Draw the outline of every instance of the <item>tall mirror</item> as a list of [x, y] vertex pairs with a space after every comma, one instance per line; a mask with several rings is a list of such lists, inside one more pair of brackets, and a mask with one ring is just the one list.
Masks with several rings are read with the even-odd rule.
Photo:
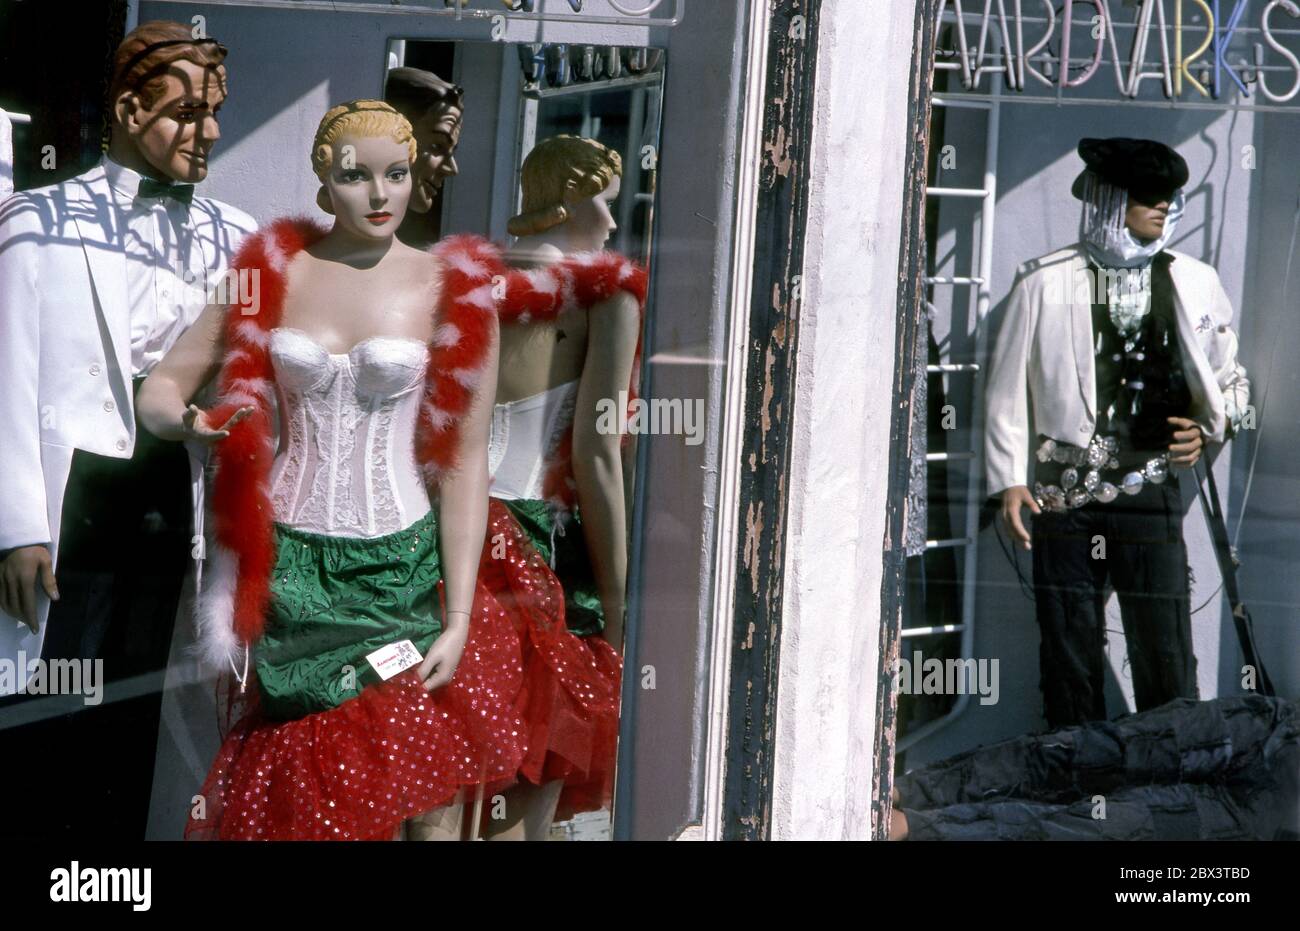
[[[533, 288], [508, 289], [501, 333], [501, 364], [489, 449], [493, 511], [489, 531], [521, 533], [563, 591], [563, 606], [540, 624], [562, 621], [579, 643], [556, 653], [589, 670], [592, 682], [567, 684], [575, 693], [555, 705], [555, 717], [570, 716], [575, 735], [551, 740], [544, 760], [524, 775], [538, 782], [507, 793], [504, 800], [559, 837], [606, 838], [618, 726], [619, 659], [624, 633], [635, 450], [634, 438], [617, 427], [638, 394], [646, 273], [652, 260], [664, 60], [663, 50], [608, 46], [395, 40], [389, 44], [385, 97], [412, 120], [425, 152], [417, 163], [433, 174], [427, 212], [410, 215], [401, 235], [422, 243], [468, 230], [485, 230], [504, 247], [506, 260]], [[541, 592], [519, 589], [522, 617], [543, 611]], [[613, 704], [597, 709], [593, 690]], [[561, 299], [538, 302], [550, 289]], [[490, 578], [497, 567], [486, 559], [484, 571]], [[572, 775], [586, 766], [587, 778]]]

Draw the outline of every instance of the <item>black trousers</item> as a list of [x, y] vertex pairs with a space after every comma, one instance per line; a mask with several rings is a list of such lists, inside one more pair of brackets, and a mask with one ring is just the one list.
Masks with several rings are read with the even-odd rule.
[[1162, 484], [1144, 484], [1136, 496], [1122, 494], [1110, 504], [1093, 503], [1064, 512], [1044, 512], [1032, 519], [1033, 567], [1037, 622], [1040, 628], [1040, 684], [1049, 728], [1105, 719], [1105, 606], [1108, 582], [1118, 596], [1138, 712], [1154, 708], [1176, 698], [1197, 698], [1196, 664], [1192, 646], [1186, 549], [1182, 536], [1182, 507], [1177, 482], [1171, 479]]
[[895, 781], [913, 840], [1123, 840], [1300, 839], [1300, 704], [1252, 694], [1200, 702], [1184, 699], [1139, 714], [998, 742], [917, 769]]
[[10, 722], [40, 710], [43, 695], [21, 695], [4, 699], [0, 709], [0, 742], [8, 760], [23, 759], [24, 783], [0, 831], [13, 836], [143, 839], [148, 814], [161, 703], [161, 691], [180, 594], [191, 551], [192, 518], [188, 458], [181, 443], [162, 441], [139, 426], [132, 458], [116, 459], [76, 450], [65, 495], [56, 578], [61, 598], [51, 604], [42, 659], [102, 660], [102, 682], [136, 694], [119, 700], [105, 693], [100, 704], [77, 704], [75, 711], [11, 727]]

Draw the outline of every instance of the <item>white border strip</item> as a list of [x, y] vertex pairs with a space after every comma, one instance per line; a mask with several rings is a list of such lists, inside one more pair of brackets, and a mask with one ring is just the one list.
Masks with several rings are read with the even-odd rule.
[[686, 828], [681, 839], [718, 840], [722, 834], [731, 649], [740, 501], [741, 452], [743, 439], [749, 306], [752, 287], [759, 174], [762, 157], [762, 134], [768, 34], [771, 18], [770, 3], [751, 6], [740, 143], [737, 158], [737, 209], [733, 235], [732, 274], [727, 347], [727, 371], [723, 402], [723, 432], [717, 498], [717, 529], [714, 553], [714, 593], [712, 611], [714, 627], [709, 664], [704, 771], [704, 802], [701, 829]]

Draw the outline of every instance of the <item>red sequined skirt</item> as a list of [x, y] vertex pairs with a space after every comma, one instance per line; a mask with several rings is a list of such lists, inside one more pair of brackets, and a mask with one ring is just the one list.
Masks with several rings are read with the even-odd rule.
[[479, 583], [469, 637], [452, 682], [430, 694], [422, 685], [417, 667], [368, 688], [334, 708], [289, 721], [267, 720], [254, 705], [229, 732], [203, 787], [201, 804], [193, 808], [185, 832], [186, 839], [242, 840], [383, 840], [392, 839], [402, 821], [451, 803], [462, 788], [483, 785], [488, 796], [514, 782], [528, 750], [528, 734], [516, 707], [522, 684], [518, 635], [499, 602]]
[[514, 705], [527, 733], [527, 752], [518, 769], [518, 777], [538, 786], [556, 780], [564, 781], [555, 819], [565, 820], [578, 812], [599, 810], [610, 805], [617, 748], [622, 662], [620, 654], [600, 636], [578, 637], [569, 632], [564, 621], [565, 596], [559, 580], [509, 510], [498, 499], [490, 499], [487, 534], [478, 579], [494, 595], [515, 625], [523, 669], [522, 683]]

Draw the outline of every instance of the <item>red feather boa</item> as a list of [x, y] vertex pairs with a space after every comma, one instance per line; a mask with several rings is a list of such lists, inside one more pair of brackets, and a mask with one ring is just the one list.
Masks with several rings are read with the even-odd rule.
[[[293, 256], [325, 235], [325, 228], [306, 218], [284, 218], [244, 242], [231, 268], [252, 271], [260, 303], [252, 314], [232, 305], [224, 322], [225, 356], [219, 378], [219, 402], [210, 417], [219, 424], [241, 407], [252, 404], [254, 412], [231, 429], [230, 436], [216, 445], [212, 498], [217, 556], [234, 564], [215, 568], [215, 610], [206, 610], [200, 625], [204, 651], [210, 659], [233, 661], [236, 649], [255, 643], [262, 635], [275, 552], [269, 477], [275, 452], [271, 419], [275, 395], [274, 374], [269, 353], [270, 331], [279, 325], [286, 290], [285, 271]], [[456, 236], [443, 241], [431, 252], [444, 277], [437, 308], [430, 308], [437, 325], [432, 340], [415, 444], [417, 459], [432, 489], [456, 463], [460, 421], [467, 411], [490, 344], [492, 315], [497, 309], [492, 287], [506, 271], [497, 248], [476, 236]]]
[[[564, 312], [578, 307], [589, 308], [622, 292], [630, 294], [637, 301], [638, 313], [643, 318], [648, 286], [648, 274], [644, 267], [617, 253], [606, 251], [574, 255], [552, 265], [533, 269], [513, 269], [508, 274], [506, 292], [500, 307], [500, 318], [503, 325], [553, 320]], [[570, 512], [576, 502], [576, 485], [572, 473], [572, 430], [571, 426], [561, 439], [546, 465], [542, 491], [552, 506], [562, 513]], [[629, 406], [637, 399], [642, 351], [639, 334], [628, 389]]]

